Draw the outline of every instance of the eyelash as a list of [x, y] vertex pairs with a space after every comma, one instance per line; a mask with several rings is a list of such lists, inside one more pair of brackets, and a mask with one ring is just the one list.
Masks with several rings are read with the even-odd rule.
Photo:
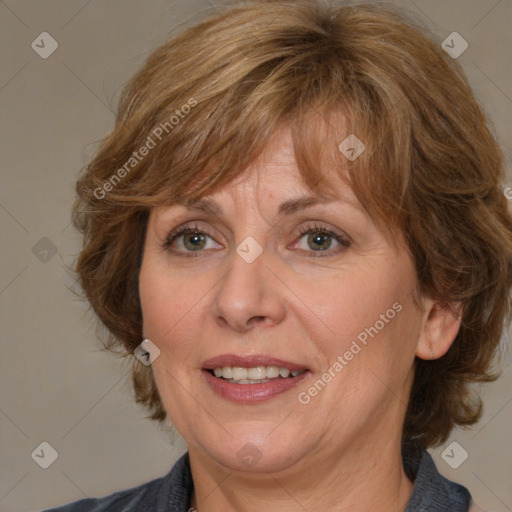
[[[350, 246], [350, 241], [345, 237], [315, 223], [314, 225], [308, 225], [299, 232], [299, 241], [305, 234], [315, 233], [331, 237], [337, 241], [342, 247], [333, 254], [337, 254], [343, 250], [343, 248], [347, 248]], [[181, 236], [188, 234], [203, 234], [213, 239], [213, 237], [205, 230], [200, 228], [195, 224], [192, 226], [188, 225], [178, 228], [170, 233], [163, 244], [164, 251], [169, 249], [173, 242]], [[198, 257], [202, 251], [188, 251], [185, 253], [179, 252], [175, 253], [183, 257]], [[323, 251], [305, 251], [308, 257], [316, 258], [329, 256], [331, 253], [326, 256], [322, 255]]]

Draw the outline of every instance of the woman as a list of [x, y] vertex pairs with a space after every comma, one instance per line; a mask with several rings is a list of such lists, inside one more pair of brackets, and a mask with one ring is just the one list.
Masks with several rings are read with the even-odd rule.
[[108, 348], [120, 347], [133, 359], [133, 383], [137, 401], [147, 407], [153, 420], [169, 420], [186, 440], [188, 451], [165, 477], [100, 499], [87, 499], [53, 510], [284, 511], [467, 511], [471, 507], [469, 490], [439, 475], [426, 448], [444, 443], [453, 427], [475, 424], [482, 409], [469, 384], [494, 379], [489, 367], [509, 315], [512, 278], [512, 221], [502, 189], [503, 157], [457, 63], [397, 11], [371, 5], [331, 7], [314, 2], [258, 1], [227, 9], [190, 28], [155, 51], [124, 91], [115, 127], [78, 183], [75, 223], [86, 240], [76, 266], [79, 280], [90, 303], [111, 334]]

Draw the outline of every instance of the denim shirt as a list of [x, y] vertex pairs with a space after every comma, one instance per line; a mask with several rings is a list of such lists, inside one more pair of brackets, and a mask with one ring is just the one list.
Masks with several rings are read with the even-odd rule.
[[[193, 489], [193, 483], [190, 467], [188, 453], [185, 453], [175, 464], [167, 475], [130, 489], [119, 491], [102, 498], [87, 498], [56, 508], [48, 509], [43, 512], [160, 512], [192, 512], [190, 500]], [[421, 448], [412, 447], [403, 451], [403, 461], [405, 473], [414, 483], [412, 495], [404, 512], [468, 512], [471, 498], [467, 489], [461, 485], [450, 481], [440, 475], [429, 453]]]

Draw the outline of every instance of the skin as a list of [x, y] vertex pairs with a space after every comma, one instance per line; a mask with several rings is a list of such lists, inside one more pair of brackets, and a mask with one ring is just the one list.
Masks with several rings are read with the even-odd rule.
[[[223, 215], [217, 216], [175, 205], [154, 209], [150, 215], [139, 282], [145, 334], [161, 351], [152, 368], [168, 417], [187, 442], [195, 488], [190, 506], [200, 511], [289, 511], [306, 510], [395, 512], [406, 508], [413, 486], [402, 470], [400, 450], [401, 428], [413, 379], [415, 356], [431, 359], [443, 356], [458, 332], [459, 320], [424, 296], [419, 307], [412, 301], [417, 280], [414, 266], [402, 240], [396, 248], [371, 220], [346, 184], [333, 172], [329, 175], [337, 201], [315, 206], [277, 220], [276, 211], [284, 200], [311, 194], [302, 181], [294, 159], [289, 134], [285, 131], [278, 133], [261, 158], [234, 181], [210, 196], [222, 207]], [[262, 403], [238, 404], [215, 395], [200, 371], [205, 360], [228, 352], [241, 355], [264, 354], [301, 364], [311, 371], [297, 387]], [[347, 351], [360, 332], [374, 325], [396, 302], [402, 307], [307, 405], [299, 402], [298, 393], [306, 391]], [[324, 252], [300, 230], [317, 225], [343, 236], [351, 242], [348, 247], [327, 236]], [[169, 233], [187, 223], [208, 233], [200, 250], [190, 250], [191, 235], [182, 236], [166, 245]], [[254, 238], [264, 250], [250, 265], [235, 250], [248, 235]], [[260, 459], [250, 467], [237, 454], [248, 442]]]

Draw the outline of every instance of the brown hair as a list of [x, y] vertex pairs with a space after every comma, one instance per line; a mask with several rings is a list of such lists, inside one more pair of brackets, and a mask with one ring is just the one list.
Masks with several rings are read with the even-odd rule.
[[[319, 192], [329, 187], [322, 175], [323, 161], [347, 174], [350, 185], [373, 219], [390, 232], [404, 234], [416, 267], [419, 291], [447, 306], [460, 302], [463, 308], [461, 329], [448, 353], [436, 361], [416, 360], [414, 383], [404, 425], [403, 440], [415, 439], [427, 447], [445, 441], [454, 425], [469, 425], [478, 420], [482, 403], [470, 393], [469, 383], [493, 380], [491, 368], [505, 322], [510, 320], [512, 273], [512, 221], [500, 183], [504, 179], [503, 157], [460, 67], [412, 21], [397, 10], [371, 4], [328, 6], [312, 1], [254, 1], [227, 9], [189, 28], [157, 49], [124, 89], [114, 129], [104, 140], [77, 184], [78, 199], [74, 208], [74, 223], [85, 239], [76, 266], [77, 278], [90, 304], [108, 331], [105, 348], [130, 356], [143, 339], [138, 279], [146, 223], [152, 207], [208, 195], [240, 174], [257, 158], [280, 127], [291, 129], [297, 161], [306, 185]], [[136, 400], [148, 407], [150, 418], [163, 421], [166, 416], [151, 370], [133, 357], [132, 376]], [[336, 148], [350, 132], [364, 142], [365, 151], [352, 162]]]

